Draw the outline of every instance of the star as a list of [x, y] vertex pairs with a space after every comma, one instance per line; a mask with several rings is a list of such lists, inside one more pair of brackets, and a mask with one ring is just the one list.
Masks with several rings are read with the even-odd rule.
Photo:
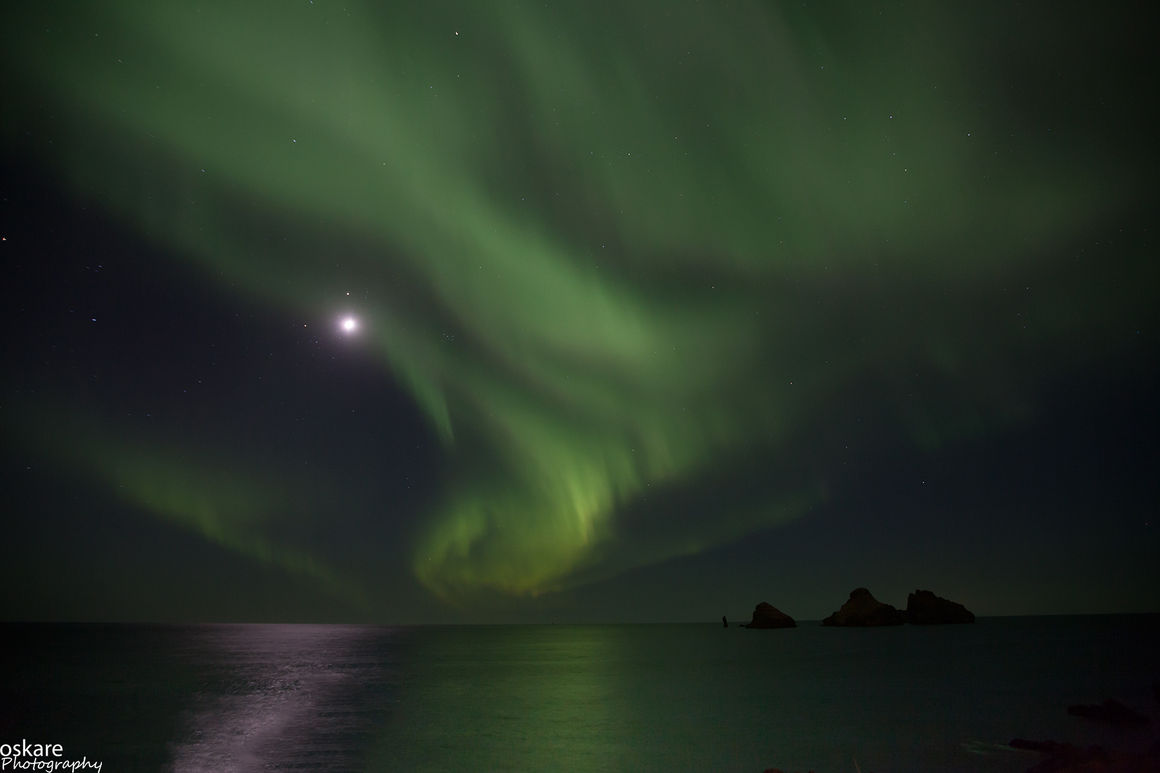
[[346, 315], [339, 320], [339, 328], [342, 333], [349, 336], [357, 333], [360, 327], [358, 319], [352, 315]]

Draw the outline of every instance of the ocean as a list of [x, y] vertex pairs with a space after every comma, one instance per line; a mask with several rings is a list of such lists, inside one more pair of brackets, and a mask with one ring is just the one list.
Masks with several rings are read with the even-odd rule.
[[309, 625], [153, 625], [5, 624], [0, 693], [0, 752], [18, 750], [21, 742], [62, 745], [62, 760], [100, 762], [102, 771], [746, 771], [757, 773], [771, 767], [819, 773], [913, 771], [1022, 771], [1038, 762], [1038, 755], [1005, 746], [1014, 737], [1127, 747], [1147, 743], [1148, 731], [1119, 730], [1066, 714], [1067, 705], [1115, 698], [1159, 720], [1152, 684], [1160, 677], [1160, 618], [1153, 616], [982, 618], [973, 625], [860, 629], [827, 628], [808, 622], [786, 630], [749, 630], [717, 624], [416, 627]]

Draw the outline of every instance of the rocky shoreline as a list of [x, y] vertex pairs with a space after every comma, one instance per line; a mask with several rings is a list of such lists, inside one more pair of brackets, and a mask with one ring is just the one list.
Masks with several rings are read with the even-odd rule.
[[[1114, 699], [1108, 699], [1099, 704], [1067, 706], [1067, 713], [1084, 721], [1092, 721], [1111, 726], [1125, 733], [1123, 739], [1132, 749], [1115, 749], [1097, 745], [1082, 747], [1069, 743], [1052, 740], [1034, 740], [1015, 738], [1008, 743], [1011, 749], [1040, 754], [1039, 760], [1026, 769], [1024, 773], [1160, 773], [1160, 731], [1149, 716]], [[1153, 692], [1160, 706], [1160, 682], [1153, 683]], [[792, 773], [779, 768], [766, 768], [762, 773]]]

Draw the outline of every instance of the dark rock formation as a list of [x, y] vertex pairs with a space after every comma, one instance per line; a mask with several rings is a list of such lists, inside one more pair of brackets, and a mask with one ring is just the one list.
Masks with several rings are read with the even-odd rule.
[[1116, 700], [1108, 699], [1101, 704], [1087, 705], [1072, 705], [1067, 708], [1068, 714], [1098, 721], [1121, 727], [1146, 724], [1150, 721], [1148, 717]]
[[973, 623], [976, 617], [961, 604], [940, 597], [928, 590], [917, 590], [908, 595], [906, 615], [907, 622], [917, 624]]
[[879, 601], [873, 597], [869, 590], [863, 587], [852, 591], [848, 599], [841, 608], [823, 620], [822, 625], [827, 626], [873, 626], [900, 625], [904, 622], [902, 614], [893, 606]]
[[[1072, 744], [1049, 740], [1039, 741], [1015, 738], [1009, 744], [1012, 748], [1037, 752], [1043, 755], [1039, 763], [1027, 769], [1027, 773], [1154, 773], [1160, 770], [1160, 741], [1153, 739], [1151, 745], [1146, 748], [1138, 741], [1148, 740], [1137, 735], [1132, 745], [1136, 748], [1124, 751], [1097, 746], [1082, 748]], [[1068, 707], [1068, 714], [1111, 723], [1127, 733], [1129, 727], [1139, 727], [1149, 722], [1149, 718], [1112, 698], [1097, 705], [1075, 705]]]
[[1071, 744], [1052, 741], [1035, 741], [1017, 738], [1008, 744], [1013, 748], [1038, 752], [1045, 756], [1039, 763], [1027, 769], [1027, 773], [1143, 773], [1160, 770], [1160, 759], [1155, 750], [1144, 752], [1124, 752], [1106, 749], [1100, 746], [1081, 748]]
[[745, 627], [763, 629], [796, 627], [796, 623], [792, 618], [766, 602], [761, 602], [755, 608], [751, 622]]
[[722, 618], [723, 627], [728, 629], [728, 626], [727, 617], [723, 615]]

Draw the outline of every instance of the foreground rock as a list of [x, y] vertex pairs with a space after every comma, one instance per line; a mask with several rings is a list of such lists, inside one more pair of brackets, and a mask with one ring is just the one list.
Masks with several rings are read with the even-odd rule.
[[745, 627], [763, 629], [796, 627], [796, 623], [792, 618], [766, 602], [761, 602], [755, 608], [751, 622]]
[[1107, 699], [1102, 704], [1082, 705], [1072, 705], [1067, 708], [1068, 714], [1110, 724], [1115, 726], [1122, 727], [1147, 724], [1149, 720], [1147, 716], [1114, 699]]
[[906, 614], [907, 622], [914, 624], [944, 624], [971, 623], [975, 622], [975, 616], [961, 604], [949, 600], [938, 596], [928, 590], [917, 590], [908, 595]]
[[1113, 699], [1109, 699], [1100, 704], [1068, 706], [1068, 714], [1115, 725], [1124, 735], [1118, 736], [1135, 749], [1127, 750], [1111, 749], [1100, 746], [1079, 747], [1073, 744], [1047, 740], [1012, 739], [1009, 744], [1012, 748], [1037, 752], [1043, 756], [1037, 764], [1027, 769], [1027, 773], [1155, 773], [1160, 770], [1160, 735], [1141, 735], [1139, 729], [1149, 724], [1149, 717]]
[[841, 608], [822, 621], [823, 626], [876, 626], [901, 625], [904, 621], [902, 613], [893, 606], [876, 600], [867, 588], [862, 587], [852, 591], [848, 599]]
[[1160, 770], [1160, 757], [1155, 750], [1144, 752], [1125, 752], [1106, 749], [1100, 746], [1081, 748], [1071, 744], [1052, 741], [1037, 741], [1015, 738], [1008, 745], [1016, 749], [1038, 752], [1044, 756], [1039, 763], [1027, 769], [1027, 773], [1144, 773]]

